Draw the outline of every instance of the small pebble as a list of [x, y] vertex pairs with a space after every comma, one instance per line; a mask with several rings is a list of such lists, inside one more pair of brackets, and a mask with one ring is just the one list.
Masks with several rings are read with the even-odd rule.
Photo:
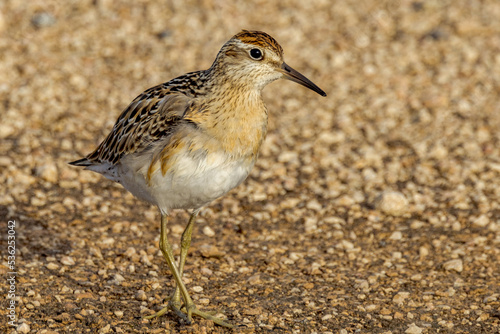
[[499, 294], [493, 294], [493, 295], [485, 297], [483, 300], [483, 304], [484, 303], [496, 302], [498, 300]]
[[410, 293], [408, 292], [398, 292], [393, 298], [393, 303], [394, 303], [398, 305], [402, 305], [405, 300], [409, 297]]
[[448, 271], [455, 270], [453, 271], [462, 272], [463, 270], [463, 263], [461, 259], [456, 259], [445, 262], [443, 265], [443, 268]]
[[323, 207], [316, 199], [312, 199], [314, 200], [309, 201], [306, 206], [307, 208], [312, 210], [317, 211], [319, 212]]
[[215, 236], [215, 232], [214, 231], [211, 227], [207, 226], [206, 225], [203, 229], [203, 234], [204, 234], [209, 237], [211, 237]]
[[473, 221], [473, 225], [477, 227], [486, 227], [490, 222], [489, 218], [485, 215], [482, 215]]
[[58, 265], [55, 263], [51, 262], [47, 264], [46, 267], [51, 270], [55, 270], [59, 269], [59, 265]]
[[308, 217], [304, 220], [304, 224], [305, 230], [307, 233], [314, 232], [316, 229], [317, 231], [317, 222], [318, 222], [317, 218], [309, 217]]
[[208, 305], [210, 302], [211, 301], [207, 298], [202, 298], [198, 300], [198, 303], [202, 305]]
[[403, 236], [401, 232], [400, 231], [397, 231], [393, 232], [389, 238], [391, 240], [401, 240]]
[[173, 234], [181, 235], [183, 232], [185, 228], [181, 225], [177, 224], [175, 224], [170, 227], [170, 228]]
[[37, 28], [42, 28], [51, 26], [55, 24], [56, 20], [54, 16], [50, 13], [42, 12], [44, 13], [39, 13], [34, 15], [31, 20], [31, 23]]
[[56, 165], [53, 163], [47, 163], [43, 165], [36, 168], [36, 175], [40, 176], [42, 179], [51, 183], [57, 183], [58, 179], [58, 171]]
[[112, 283], [113, 283], [117, 285], [121, 285], [122, 282], [126, 280], [125, 279], [121, 274], [117, 273], [116, 273], [113, 278]]
[[199, 286], [196, 286], [192, 287], [192, 290], [197, 293], [199, 293], [203, 291], [203, 287]]
[[60, 262], [64, 265], [71, 266], [75, 264], [75, 262], [73, 258], [68, 256], [65, 256], [61, 258]]
[[389, 215], [396, 216], [400, 216], [408, 212], [409, 208], [408, 207], [408, 201], [402, 193], [393, 191], [387, 191], [382, 194], [377, 198], [376, 203], [376, 208], [385, 213]]
[[17, 325], [16, 331], [19, 333], [29, 333], [30, 331], [30, 327], [27, 323], [23, 323], [18, 326]]
[[15, 133], [15, 130], [13, 126], [5, 124], [0, 124], [0, 139], [3, 139], [8, 137], [14, 133]]
[[420, 257], [425, 257], [429, 255], [429, 251], [427, 247], [422, 246], [422, 247], [419, 248], [419, 253]]
[[421, 328], [414, 324], [411, 324], [407, 330], [404, 332], [407, 334], [421, 334], [423, 332], [423, 328]]
[[135, 298], [138, 300], [143, 301], [147, 300], [147, 296], [145, 292], [146, 291], [140, 290], [139, 289], [136, 293]]
[[104, 334], [109, 333], [111, 329], [111, 325], [109, 324], [107, 324], [107, 325], [99, 329], [98, 333], [100, 334]]
[[413, 281], [418, 281], [422, 280], [423, 277], [421, 273], [413, 275], [409, 278]]
[[202, 267], [200, 270], [201, 273], [205, 276], [209, 276], [213, 274], [213, 271], [210, 269], [206, 267]]
[[253, 285], [256, 284], [257, 284], [261, 283], [261, 279], [259, 274], [255, 275], [254, 275], [248, 278], [248, 283]]

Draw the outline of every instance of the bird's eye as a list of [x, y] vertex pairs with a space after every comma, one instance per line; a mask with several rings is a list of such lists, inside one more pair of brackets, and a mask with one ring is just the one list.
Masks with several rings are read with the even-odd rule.
[[250, 55], [253, 59], [257, 60], [261, 60], [263, 56], [261, 50], [255, 48], [250, 50]]

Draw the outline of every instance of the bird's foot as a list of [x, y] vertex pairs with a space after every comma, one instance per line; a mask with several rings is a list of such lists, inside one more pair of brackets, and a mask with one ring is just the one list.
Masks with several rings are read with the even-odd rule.
[[216, 324], [225, 327], [232, 328], [233, 326], [222, 319], [214, 315], [218, 312], [207, 312], [201, 311], [193, 304], [187, 308], [179, 302], [172, 300], [170, 300], [167, 306], [163, 308], [155, 314], [148, 316], [143, 318], [150, 320], [161, 316], [165, 314], [169, 310], [173, 311], [176, 315], [182, 319], [188, 324], [192, 324], [192, 315], [195, 315], [205, 319], [213, 321]]
[[183, 305], [181, 305], [178, 295], [176, 299], [176, 294], [174, 294], [170, 300], [169, 299], [168, 305], [156, 313], [152, 315], [144, 317], [146, 319], [151, 320], [151, 319], [159, 317], [163, 315], [168, 311], [170, 310], [172, 311], [178, 316], [185, 321], [189, 323], [192, 321], [188, 321], [188, 316], [180, 310]]
[[[193, 304], [188, 307], [186, 312], [187, 312], [188, 319], [191, 319], [192, 315], [195, 315], [208, 320], [212, 321], [216, 324], [220, 326], [231, 328], [234, 327], [233, 325], [220, 318], [214, 315], [218, 313], [216, 312], [207, 312], [201, 311]], [[184, 307], [183, 310], [186, 310], [186, 307]]]

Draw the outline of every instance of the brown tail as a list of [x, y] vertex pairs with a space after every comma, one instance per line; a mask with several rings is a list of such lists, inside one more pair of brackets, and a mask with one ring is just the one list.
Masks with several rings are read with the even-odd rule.
[[86, 158], [84, 158], [71, 162], [68, 163], [71, 165], [78, 166], [82, 166], [84, 167], [92, 165], [91, 161]]

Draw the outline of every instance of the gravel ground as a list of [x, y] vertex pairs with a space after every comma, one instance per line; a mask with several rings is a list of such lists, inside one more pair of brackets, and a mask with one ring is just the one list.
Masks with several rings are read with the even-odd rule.
[[[500, 333], [500, 99], [500, 2], [496, 0], [392, 1], [272, 1], [108, 1], [4, 0], [0, 5], [0, 215], [2, 224], [16, 220], [16, 327], [8, 326], [7, 303], [1, 308], [0, 332], [35, 333], [357, 333]], [[191, 327], [169, 314], [151, 321], [141, 319], [159, 309], [172, 289], [173, 280], [158, 250], [159, 218], [156, 208], [138, 201], [120, 187], [98, 175], [66, 165], [89, 152], [107, 135], [121, 110], [141, 91], [189, 71], [208, 68], [222, 44], [242, 28], [267, 31], [283, 45], [286, 61], [318, 84], [329, 95], [325, 99], [291, 82], [281, 81], [268, 86], [263, 93], [270, 112], [270, 130], [255, 169], [244, 184], [203, 210], [198, 221], [186, 267], [185, 280], [195, 302], [204, 310], [218, 311], [239, 327], [230, 331], [198, 318]], [[169, 224], [173, 241], [177, 241], [189, 216], [180, 210], [173, 214]], [[2, 225], [2, 277], [8, 278], [6, 225]], [[1, 284], [2, 301], [10, 286]]]

